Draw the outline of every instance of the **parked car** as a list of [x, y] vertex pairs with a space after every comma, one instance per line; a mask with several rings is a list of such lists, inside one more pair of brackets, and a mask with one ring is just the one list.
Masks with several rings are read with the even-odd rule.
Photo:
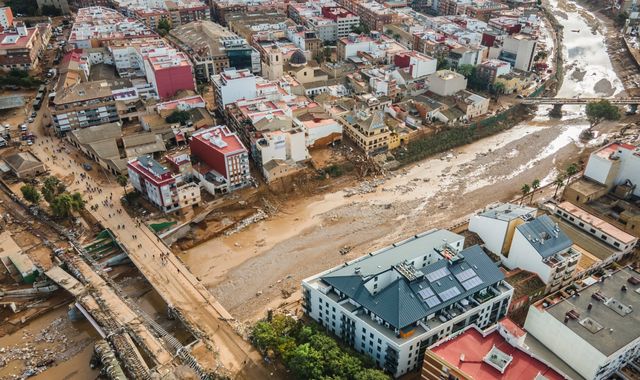
[[28, 120], [28, 123], [32, 123], [35, 119], [32, 117], [31, 116]]
[[22, 124], [20, 125], [20, 129], [23, 133], [24, 132], [28, 130], [27, 124]]
[[30, 116], [31, 118], [35, 118], [37, 116], [37, 112], [35, 111], [33, 111]]
[[82, 166], [86, 171], [88, 171], [92, 170], [92, 166], [88, 163], [83, 163]]

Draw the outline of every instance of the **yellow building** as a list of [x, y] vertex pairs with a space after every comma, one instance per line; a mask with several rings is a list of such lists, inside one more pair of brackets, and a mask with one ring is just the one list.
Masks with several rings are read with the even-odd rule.
[[346, 136], [368, 155], [373, 155], [387, 151], [389, 148], [389, 140], [391, 133], [385, 122], [384, 111], [381, 110], [369, 111], [360, 110], [351, 112], [338, 119], [343, 126]]

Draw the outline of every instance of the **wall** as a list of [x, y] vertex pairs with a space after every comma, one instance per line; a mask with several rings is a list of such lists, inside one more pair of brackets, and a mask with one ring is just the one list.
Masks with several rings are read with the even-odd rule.
[[565, 327], [563, 323], [544, 311], [531, 306], [524, 325], [525, 330], [534, 337], [577, 372], [584, 377], [588, 379], [592, 379], [600, 364], [605, 361], [606, 357], [569, 329]]
[[509, 253], [508, 257], [502, 262], [510, 269], [520, 268], [537, 274], [546, 285], [550, 280], [551, 268], [542, 262], [542, 258], [536, 250], [531, 245], [526, 238], [520, 231], [516, 229]]
[[156, 88], [160, 99], [167, 99], [175, 95], [179, 90], [190, 90], [195, 91], [195, 85], [193, 77], [192, 66], [180, 66], [176, 67], [165, 68], [157, 71], [155, 73]]
[[486, 248], [493, 253], [501, 255], [503, 245], [506, 239], [507, 226], [507, 222], [478, 215], [475, 215], [470, 218], [469, 226], [469, 230], [478, 234], [483, 241]]
[[609, 175], [612, 170], [613, 166], [613, 161], [606, 158], [599, 157], [595, 152], [590, 157], [584, 172], [584, 176], [609, 187], [612, 186], [612, 178], [610, 177], [615, 177], [616, 173], [612, 176]]

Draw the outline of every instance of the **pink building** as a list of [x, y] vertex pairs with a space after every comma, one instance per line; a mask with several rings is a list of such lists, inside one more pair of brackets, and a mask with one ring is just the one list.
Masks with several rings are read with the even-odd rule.
[[145, 63], [145, 70], [148, 82], [153, 86], [158, 97], [163, 100], [167, 99], [173, 96], [180, 90], [189, 90], [196, 91], [193, 69], [192, 65], [187, 56], [183, 52], [179, 52], [173, 49], [166, 49], [162, 48], [151, 51], [147, 53], [144, 59]]
[[191, 154], [198, 162], [194, 168], [195, 175], [199, 178], [204, 187], [211, 193], [232, 191], [246, 186], [251, 183], [248, 156], [248, 152], [237, 135], [229, 130], [227, 126], [216, 126], [200, 130], [193, 134], [190, 141]]

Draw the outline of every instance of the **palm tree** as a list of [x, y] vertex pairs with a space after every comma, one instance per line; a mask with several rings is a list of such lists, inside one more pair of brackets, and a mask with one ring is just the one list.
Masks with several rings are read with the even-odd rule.
[[556, 186], [555, 192], [554, 194], [554, 198], [556, 198], [558, 192], [560, 187], [564, 184], [565, 176], [563, 173], [559, 173], [555, 180], [554, 179], [554, 183]]
[[578, 172], [578, 167], [575, 163], [571, 163], [567, 168], [566, 170], [567, 180], [567, 184], [569, 184], [571, 180], [572, 176], [576, 175]]
[[122, 175], [118, 175], [116, 178], [116, 182], [121, 186], [123, 187], [126, 196], [127, 193], [126, 188], [126, 187], [128, 183], [128, 180], [126, 176]]
[[522, 184], [521, 191], [522, 195], [520, 203], [521, 205], [523, 201], [525, 196], [529, 193], [531, 189], [529, 185], [530, 184], [524, 184], [523, 186]]
[[535, 192], [540, 186], [540, 180], [538, 179], [534, 179], [531, 185], [532, 190], [531, 195], [530, 203], [533, 203], [533, 199]]

